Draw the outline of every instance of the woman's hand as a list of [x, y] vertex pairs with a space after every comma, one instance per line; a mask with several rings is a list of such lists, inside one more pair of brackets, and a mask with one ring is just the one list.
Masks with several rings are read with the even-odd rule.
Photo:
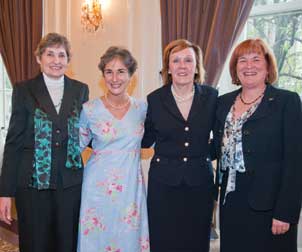
[[272, 232], [274, 235], [278, 235], [286, 233], [289, 229], [290, 225], [289, 223], [278, 220], [273, 218], [272, 223]]
[[12, 220], [11, 214], [12, 198], [8, 197], [0, 197], [0, 220], [4, 222], [9, 225], [11, 224]]

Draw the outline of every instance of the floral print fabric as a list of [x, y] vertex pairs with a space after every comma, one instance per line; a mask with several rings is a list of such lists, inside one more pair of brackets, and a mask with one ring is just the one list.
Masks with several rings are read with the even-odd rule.
[[36, 188], [40, 190], [49, 188], [50, 175], [51, 169], [51, 154], [52, 132], [52, 122], [48, 119], [48, 115], [44, 112], [40, 108], [35, 109], [34, 122], [35, 141], [34, 158], [33, 164], [34, 168], [32, 179], [32, 187]]
[[236, 187], [236, 172], [244, 173], [246, 171], [244, 163], [244, 160], [242, 148], [242, 128], [244, 124], [248, 119], [255, 111], [260, 103], [261, 100], [259, 100], [238, 118], [236, 119], [234, 118], [235, 106], [233, 105], [230, 110], [226, 118], [224, 128], [224, 132], [222, 144], [222, 150], [220, 162], [220, 166], [222, 171], [228, 171], [228, 179], [225, 193], [224, 197], [223, 204], [226, 202], [226, 198], [228, 193], [235, 191]]
[[72, 111], [71, 115], [68, 119], [67, 125], [68, 129], [68, 139], [67, 148], [66, 167], [69, 168], [76, 169], [80, 169], [82, 166], [81, 155], [79, 143], [79, 112], [76, 106], [75, 105]]
[[[35, 136], [34, 134], [35, 144], [34, 152], [33, 171], [31, 187], [39, 189], [37, 190], [49, 189], [50, 184], [51, 168], [52, 162], [51, 158], [52, 152], [52, 136], [53, 126], [52, 122], [48, 117], [47, 113], [40, 109], [41, 108], [36, 108], [34, 118], [34, 128]], [[69, 116], [67, 125], [68, 131], [68, 143], [67, 147], [66, 168], [78, 169], [82, 168], [80, 147], [79, 144], [79, 111], [75, 105], [70, 116]]]
[[131, 97], [131, 105], [125, 116], [121, 119], [116, 119], [106, 108], [100, 99], [96, 99], [84, 104], [80, 119], [80, 145], [83, 150], [92, 139], [93, 152], [84, 169], [84, 177], [82, 189], [82, 197], [80, 219], [79, 227], [78, 252], [150, 252], [145, 187], [140, 164], [140, 155], [141, 141], [144, 130], [144, 123], [146, 111], [146, 104]]

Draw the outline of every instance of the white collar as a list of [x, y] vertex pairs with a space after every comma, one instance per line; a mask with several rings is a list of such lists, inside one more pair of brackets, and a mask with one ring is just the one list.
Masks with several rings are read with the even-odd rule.
[[44, 73], [43, 72], [43, 77], [45, 82], [47, 86], [54, 86], [63, 85], [64, 83], [64, 75], [58, 79], [54, 79], [50, 78]]

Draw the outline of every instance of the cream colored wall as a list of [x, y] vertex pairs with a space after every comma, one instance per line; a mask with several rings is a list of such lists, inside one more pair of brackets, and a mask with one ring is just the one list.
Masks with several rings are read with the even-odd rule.
[[90, 89], [90, 98], [98, 97], [103, 91], [100, 87], [101, 81], [101, 75], [97, 67], [100, 57], [109, 46], [116, 45], [125, 46], [131, 51], [138, 61], [139, 68], [132, 84], [135, 85], [133, 95], [140, 98], [145, 98], [146, 94], [160, 86], [159, 72], [161, 67], [161, 43], [160, 12], [159, 1], [151, 0], [106, 0], [102, 13], [104, 21], [104, 27], [95, 34], [89, 34], [83, 31], [80, 22], [80, 12], [81, 5], [84, 0], [44, 0], [44, 34], [54, 31], [64, 34], [71, 41], [73, 56], [70, 64], [69, 75], [88, 84]]
[[[109, 46], [116, 45], [125, 46], [131, 51], [138, 61], [138, 70], [131, 83], [132, 95], [136, 97], [145, 99], [146, 95], [160, 86], [160, 79], [159, 72], [161, 68], [161, 35], [160, 12], [159, 0], [106, 0], [102, 13], [104, 21], [103, 29], [101, 29], [95, 34], [89, 34], [83, 31], [80, 22], [80, 9], [81, 5], [84, 0], [44, 0], [44, 34], [51, 32], [57, 32], [65, 35], [71, 42], [73, 55], [67, 75], [89, 84], [90, 98], [94, 98], [102, 95], [102, 79], [101, 74], [97, 67], [100, 57]], [[147, 179], [147, 171], [149, 166], [149, 162], [148, 158], [152, 155], [152, 151], [143, 151], [143, 159], [142, 163], [144, 172], [145, 179]], [[84, 156], [85, 160], [89, 154], [89, 150]]]

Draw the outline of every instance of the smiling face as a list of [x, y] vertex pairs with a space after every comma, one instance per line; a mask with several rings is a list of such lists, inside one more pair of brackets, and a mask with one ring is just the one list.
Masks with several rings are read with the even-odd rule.
[[118, 58], [115, 58], [105, 65], [103, 74], [104, 76], [106, 87], [107, 87], [110, 94], [116, 96], [123, 96], [126, 94], [128, 85], [130, 80], [130, 76], [127, 68], [123, 62]]
[[265, 85], [265, 81], [268, 74], [267, 65], [266, 59], [265, 59], [263, 54], [255, 53], [249, 53], [245, 54], [241, 55], [243, 56], [238, 57], [237, 65], [236, 67], [237, 75], [243, 87], [253, 87], [263, 85]]
[[46, 74], [49, 78], [54, 79], [58, 79], [62, 77], [66, 71], [68, 64], [68, 59], [66, 51], [64, 47], [59, 45], [56, 46], [48, 47], [47, 47], [40, 57], [38, 55], [36, 58], [37, 61], [40, 66], [42, 72]]
[[178, 85], [188, 85], [193, 84], [194, 80], [194, 76], [196, 71], [196, 59], [194, 50], [191, 48], [186, 48], [182, 50], [177, 52], [171, 53], [170, 57], [169, 58], [169, 72], [171, 75], [173, 84]]

